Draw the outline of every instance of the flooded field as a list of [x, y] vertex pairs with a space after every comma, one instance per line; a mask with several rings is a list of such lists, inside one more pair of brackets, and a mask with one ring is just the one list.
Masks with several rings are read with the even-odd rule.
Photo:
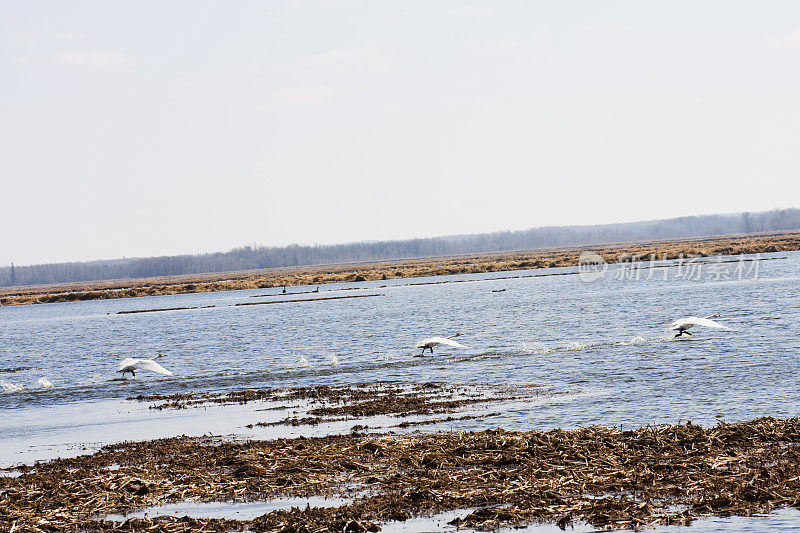
[[[730, 423], [765, 417], [800, 417], [800, 252], [747, 258], [706, 259], [702, 264], [659, 263], [637, 270], [625, 265], [611, 265], [598, 280], [588, 281], [574, 267], [351, 283], [317, 286], [206, 293], [0, 308], [0, 466], [8, 467], [92, 452], [107, 444], [187, 435], [236, 442], [359, 434], [368, 437], [389, 433], [419, 437], [461, 431], [542, 431], [603, 425], [625, 431], [663, 424], [712, 428], [722, 421]], [[686, 531], [797, 529], [798, 517], [789, 510], [767, 517], [700, 519]], [[732, 330], [693, 328], [693, 335], [676, 338], [666, 329], [676, 318], [713, 315]], [[122, 358], [148, 358], [164, 353], [158, 361], [173, 377], [140, 370], [122, 380], [116, 371]], [[456, 334], [464, 349], [440, 345], [423, 358], [415, 346], [421, 338]], [[411, 525], [411, 514], [401, 521], [382, 520], [388, 532]], [[333, 392], [322, 399], [296, 392], [322, 388]], [[18, 472], [9, 471], [0, 481], [11, 484]], [[681, 531], [684, 527], [659, 525], [666, 531]], [[476, 511], [458, 512], [447, 523]], [[223, 510], [219, 518], [238, 519]]]

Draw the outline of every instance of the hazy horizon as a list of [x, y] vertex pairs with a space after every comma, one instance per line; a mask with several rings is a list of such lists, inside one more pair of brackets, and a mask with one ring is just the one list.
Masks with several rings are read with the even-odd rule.
[[[615, 222], [604, 224], [576, 224], [528, 228], [487, 232], [427, 236], [408, 239], [351, 241], [327, 243], [292, 243], [280, 246], [258, 243], [248, 243], [226, 249], [184, 254], [167, 254], [160, 256], [128, 256], [92, 259], [71, 262], [65, 261], [25, 265], [14, 263], [17, 268], [70, 264], [85, 264], [99, 262], [134, 261], [191, 256], [202, 257], [219, 254], [224, 255], [248, 248], [255, 249], [269, 248], [283, 250], [293, 247], [342, 247], [391, 243], [400, 244], [416, 241], [467, 241], [473, 238], [489, 237], [489, 241], [505, 234], [547, 233], [556, 239], [558, 235], [569, 240], [567, 235], [589, 230], [627, 229], [614, 235], [626, 235], [634, 227], [641, 233], [642, 228], [651, 228], [645, 231], [665, 231], [667, 227], [694, 226], [693, 237], [684, 231], [672, 236], [652, 235], [646, 238], [595, 239], [587, 243], [561, 242], [548, 246], [529, 245], [513, 247], [501, 246], [482, 251], [469, 249], [440, 255], [453, 255], [481, 253], [492, 253], [498, 251], [531, 250], [552, 247], [592, 246], [622, 242], [640, 242], [644, 240], [666, 240], [697, 237], [707, 237], [738, 234], [770, 233], [800, 229], [800, 208], [775, 208], [768, 211], [747, 211], [727, 213], [706, 213], [681, 217]], [[731, 225], [747, 217], [754, 222], [768, 227], [757, 226], [749, 229]], [[779, 230], [775, 220], [767, 221], [771, 218], [778, 218], [784, 221]], [[0, 273], [9, 265], [0, 265]], [[346, 263], [352, 261], [330, 261], [334, 263]], [[566, 234], [560, 230], [570, 230]]]
[[[401, 239], [374, 239], [355, 241], [328, 242], [324, 243], [316, 242], [297, 242], [282, 244], [261, 243], [255, 242], [238, 244], [224, 249], [191, 252], [162, 254], [158, 256], [138, 256], [126, 255], [115, 257], [103, 257], [73, 260], [77, 262], [110, 261], [118, 260], [141, 259], [156, 257], [167, 257], [183, 255], [193, 255], [223, 253], [244, 247], [264, 247], [305, 246], [321, 246], [387, 242], [393, 240], [403, 241], [415, 239], [450, 238], [464, 236], [535, 230], [551, 228], [586, 227], [598, 227], [617, 224], [629, 224], [644, 223], [690, 217], [738, 215], [742, 213], [762, 213], [757, 211], [738, 211], [722, 213], [701, 213], [676, 217], [643, 219], [639, 220], [624, 220], [615, 222], [592, 224], [578, 224], [548, 225], [525, 228], [503, 229], [470, 233], [458, 233], [443, 235], [431, 235], [417, 236]], [[66, 259], [65, 261], [54, 261], [46, 263], [31, 263], [27, 264], [14, 262], [15, 266], [33, 266], [41, 264], [53, 264], [72, 262]], [[782, 208], [776, 207], [770, 210], [795, 209], [794, 205]], [[10, 266], [11, 262], [4, 264], [0, 264], [0, 267]]]
[[[625, 220], [603, 223], [548, 225], [525, 228], [503, 229], [470, 233], [456, 233], [444, 235], [424, 235], [398, 239], [370, 239], [354, 241], [312, 242], [296, 242], [280, 244], [262, 243], [256, 242], [236, 244], [228, 248], [223, 249], [189, 252], [161, 254], [157, 256], [140, 256], [126, 255], [114, 257], [102, 257], [62, 261], [58, 260], [45, 263], [30, 263], [26, 264], [14, 262], [15, 266], [33, 266], [43, 264], [55, 264], [71, 262], [87, 262], [153, 258], [154, 257], [167, 257], [183, 255], [196, 255], [228, 252], [243, 247], [281, 247], [298, 245], [299, 246], [322, 246], [388, 242], [394, 240], [403, 241], [416, 239], [449, 238], [464, 236], [524, 231], [551, 228], [590, 227], [596, 227], [619, 224], [629, 224], [653, 222], [678, 218], [697, 217], [716, 215], [738, 215], [742, 213], [762, 213], [758, 211], [736, 211], [721, 213], [702, 213], [664, 218], [656, 218], [637, 220]], [[775, 207], [770, 210], [795, 209], [794, 205], [784, 207]], [[0, 267], [10, 266], [11, 262], [4, 264], [0, 264]]]
[[592, 225], [783, 208], [800, 196], [800, 112], [795, 101], [800, 89], [800, 4], [788, 1], [645, 4], [632, 1], [562, 3], [461, 1], [382, 3], [357, 0], [290, 0], [235, 6], [206, 2], [143, 2], [132, 4], [92, 1], [69, 5], [52, 1], [0, 5], [0, 89], [1, 197], [0, 266], [217, 252], [253, 243], [269, 246], [363, 242], [520, 230], [547, 226]]

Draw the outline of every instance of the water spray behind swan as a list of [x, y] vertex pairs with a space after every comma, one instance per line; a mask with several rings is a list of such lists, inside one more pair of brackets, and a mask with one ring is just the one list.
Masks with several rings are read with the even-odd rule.
[[21, 391], [25, 388], [23, 387], [7, 381], [0, 380], [0, 385], [5, 392], [17, 392]]

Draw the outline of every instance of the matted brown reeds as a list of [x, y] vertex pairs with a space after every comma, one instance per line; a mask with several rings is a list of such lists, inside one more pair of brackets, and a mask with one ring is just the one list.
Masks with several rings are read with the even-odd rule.
[[[374, 531], [388, 521], [458, 509], [474, 509], [455, 524], [488, 530], [501, 526], [544, 521], [564, 525], [582, 520], [600, 528], [642, 528], [655, 524], [686, 524], [703, 515], [749, 515], [800, 504], [800, 419], [763, 418], [752, 421], [704, 428], [691, 423], [640, 428], [631, 432], [605, 426], [566, 430], [512, 432], [499, 430], [421, 434], [361, 434], [237, 443], [208, 438], [176, 438], [108, 446], [94, 454], [27, 466], [19, 477], [0, 477], [0, 529], [7, 531], [190, 531]], [[354, 498], [341, 507], [277, 510], [250, 521], [164, 517], [116, 522], [97, 518], [174, 501], [240, 501], [311, 495], [334, 495]]]

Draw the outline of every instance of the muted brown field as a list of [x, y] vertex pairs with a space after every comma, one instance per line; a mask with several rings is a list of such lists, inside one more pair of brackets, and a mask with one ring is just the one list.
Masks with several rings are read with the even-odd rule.
[[777, 233], [606, 245], [484, 254], [377, 262], [252, 270], [246, 271], [107, 281], [28, 287], [14, 287], [0, 290], [0, 306], [136, 297], [145, 296], [278, 287], [378, 280], [572, 266], [576, 265], [582, 251], [591, 250], [601, 255], [609, 262], [628, 261], [633, 256], [645, 259], [654, 254], [657, 259], [672, 259], [680, 257], [748, 254], [800, 250], [800, 232]]

